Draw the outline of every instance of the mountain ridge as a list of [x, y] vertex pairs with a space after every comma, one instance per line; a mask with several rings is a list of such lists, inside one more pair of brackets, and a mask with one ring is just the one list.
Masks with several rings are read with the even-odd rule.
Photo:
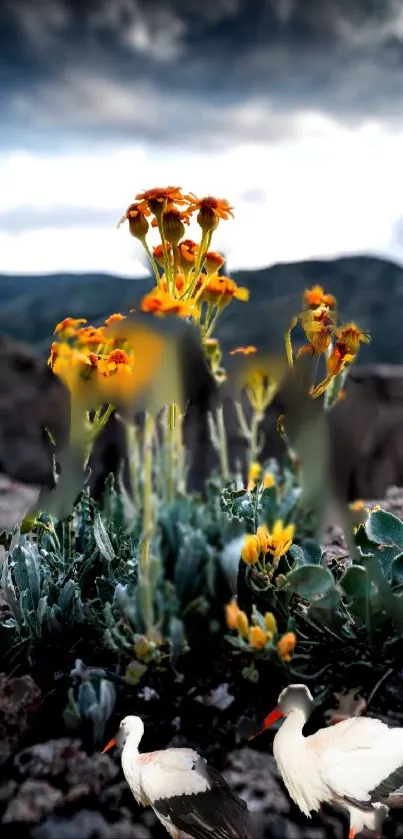
[[[328, 260], [309, 260], [291, 263], [277, 263], [267, 268], [235, 271], [231, 273], [237, 284], [249, 287], [251, 301], [246, 305], [235, 300], [221, 315], [216, 334], [225, 350], [241, 344], [254, 344], [261, 348], [277, 346], [292, 314], [299, 311], [303, 289], [318, 283], [337, 297], [341, 316], [344, 321], [355, 320], [372, 334], [372, 342], [359, 355], [361, 363], [403, 363], [403, 342], [401, 333], [400, 310], [403, 305], [403, 267], [393, 261], [370, 255], [349, 256]], [[153, 285], [152, 277], [130, 278], [98, 272], [83, 274], [58, 272], [38, 275], [14, 275], [0, 274], [0, 332], [18, 340], [24, 340], [44, 353], [49, 347], [55, 324], [66, 316], [85, 317], [91, 322], [99, 323], [110, 313], [139, 307], [141, 298]]]

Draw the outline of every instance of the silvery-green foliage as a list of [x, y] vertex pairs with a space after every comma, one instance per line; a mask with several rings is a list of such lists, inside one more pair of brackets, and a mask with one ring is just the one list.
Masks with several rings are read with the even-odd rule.
[[104, 671], [100, 668], [88, 668], [81, 659], [77, 659], [70, 675], [75, 685], [68, 690], [68, 702], [63, 714], [63, 718], [67, 728], [71, 730], [79, 730], [84, 720], [91, 724], [93, 745], [98, 747], [102, 742], [104, 737], [106, 725], [113, 711], [116, 700], [116, 691], [114, 686], [105, 676]]

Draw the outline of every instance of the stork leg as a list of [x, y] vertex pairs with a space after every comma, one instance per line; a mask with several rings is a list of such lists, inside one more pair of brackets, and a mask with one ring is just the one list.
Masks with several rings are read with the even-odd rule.
[[356, 830], [354, 828], [350, 828], [349, 832], [349, 836], [348, 839], [355, 839], [356, 834]]

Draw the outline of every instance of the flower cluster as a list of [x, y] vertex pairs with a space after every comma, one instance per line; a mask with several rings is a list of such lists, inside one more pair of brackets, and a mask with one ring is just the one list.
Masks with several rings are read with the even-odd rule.
[[292, 545], [295, 529], [295, 525], [291, 524], [284, 526], [282, 520], [277, 520], [270, 531], [266, 525], [259, 526], [255, 534], [246, 534], [241, 554], [242, 560], [248, 565], [257, 565], [270, 579], [274, 572], [278, 564], [279, 559], [287, 553]]
[[[128, 221], [130, 233], [141, 242], [150, 260], [157, 284], [143, 299], [141, 305], [142, 310], [160, 316], [172, 314], [189, 319], [200, 325], [202, 337], [205, 341], [211, 336], [220, 313], [233, 299], [248, 301], [249, 291], [237, 285], [231, 278], [220, 273], [225, 257], [211, 249], [212, 236], [220, 221], [233, 216], [233, 209], [227, 200], [210, 196], [199, 199], [192, 193], [184, 194], [179, 187], [168, 186], [164, 188], [155, 188], [138, 193], [118, 225]], [[185, 237], [186, 228], [195, 216], [201, 231], [200, 242]], [[159, 229], [160, 243], [151, 249], [147, 239], [150, 227]]]
[[[299, 349], [296, 357], [309, 356], [315, 359], [326, 353], [326, 377], [320, 385], [312, 388], [312, 396], [320, 396], [335, 377], [342, 373], [346, 367], [354, 361], [358, 353], [361, 343], [369, 343], [371, 337], [354, 323], [339, 325], [335, 297], [325, 292], [321, 286], [316, 285], [310, 289], [306, 289], [303, 296], [303, 309], [298, 318], [294, 318], [289, 331], [296, 326], [299, 318], [308, 342]], [[291, 350], [291, 363], [293, 360], [293, 355]]]
[[225, 608], [225, 615], [227, 627], [238, 634], [237, 645], [241, 647], [248, 647], [258, 651], [266, 650], [271, 651], [275, 650], [280, 658], [285, 662], [290, 662], [297, 640], [294, 632], [288, 632], [279, 637], [277, 623], [273, 613], [267, 612], [262, 616], [255, 607], [253, 611], [251, 625], [245, 612], [239, 609], [237, 602], [234, 598]]

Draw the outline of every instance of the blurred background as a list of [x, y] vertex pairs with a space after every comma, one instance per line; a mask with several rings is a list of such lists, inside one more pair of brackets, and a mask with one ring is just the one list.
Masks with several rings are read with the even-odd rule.
[[115, 224], [139, 190], [174, 183], [194, 192], [228, 198], [235, 208], [235, 220], [220, 224], [214, 244], [226, 254], [227, 269], [252, 290], [247, 319], [242, 303], [234, 303], [223, 316], [219, 334], [225, 345], [260, 342], [275, 325], [282, 308], [297, 305], [302, 289], [318, 281], [338, 297], [343, 318], [357, 320], [373, 334], [373, 343], [359, 354], [361, 363], [403, 362], [400, 320], [402, 294], [403, 222], [402, 116], [403, 8], [398, 0], [214, 0], [2, 0], [0, 15], [1, 95], [2, 129], [0, 143], [0, 332], [27, 341], [45, 353], [57, 320], [70, 315], [96, 321], [113, 311], [128, 310], [150, 286], [141, 250], [124, 227], [118, 231]]

